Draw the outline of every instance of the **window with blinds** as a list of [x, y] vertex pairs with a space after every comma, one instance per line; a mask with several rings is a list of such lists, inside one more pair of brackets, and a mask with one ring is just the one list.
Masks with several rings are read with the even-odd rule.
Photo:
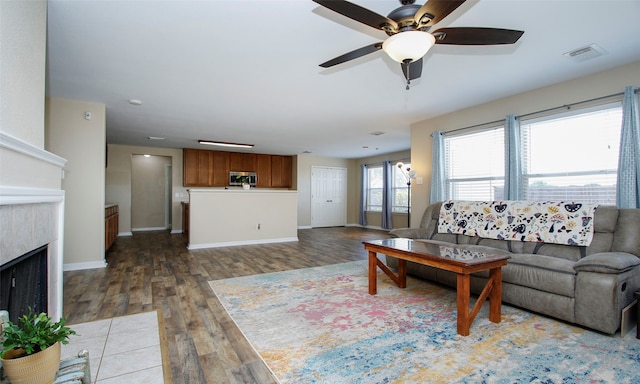
[[445, 190], [447, 198], [458, 200], [502, 200], [504, 195], [504, 125], [486, 130], [464, 134], [445, 136], [444, 140], [445, 154]]
[[622, 114], [620, 102], [531, 120], [520, 121], [522, 145], [523, 182], [524, 200], [564, 201], [569, 200], [597, 204], [616, 205], [616, 188]]
[[367, 211], [373, 211], [382, 212], [382, 202], [383, 180], [383, 171], [382, 164], [378, 166], [369, 166], [367, 169], [368, 174], [367, 197]]
[[[392, 169], [393, 174], [392, 179], [393, 179], [392, 192], [392, 212], [403, 213], [407, 213], [409, 204], [409, 188], [407, 175], [401, 170], [397, 166], [393, 166]], [[411, 163], [405, 159], [404, 164], [404, 169], [411, 168]]]

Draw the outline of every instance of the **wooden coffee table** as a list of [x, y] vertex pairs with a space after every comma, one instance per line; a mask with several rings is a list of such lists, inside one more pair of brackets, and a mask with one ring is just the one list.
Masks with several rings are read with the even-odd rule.
[[[387, 239], [362, 242], [369, 253], [369, 294], [373, 295], [377, 294], [377, 266], [381, 269], [401, 288], [406, 288], [406, 261], [409, 261], [457, 273], [457, 333], [463, 336], [469, 335], [470, 325], [488, 297], [490, 301], [489, 320], [498, 324], [501, 320], [502, 282], [502, 266], [506, 265], [510, 256], [498, 250], [494, 253], [479, 251], [471, 246], [437, 243], [400, 238]], [[470, 311], [470, 274], [489, 269], [489, 280]], [[398, 275], [392, 271], [376, 256], [378, 252], [398, 259]]]

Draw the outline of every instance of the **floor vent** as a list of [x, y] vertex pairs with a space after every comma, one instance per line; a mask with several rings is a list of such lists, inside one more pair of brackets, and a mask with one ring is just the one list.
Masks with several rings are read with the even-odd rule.
[[570, 51], [563, 54], [566, 57], [576, 62], [582, 62], [596, 57], [601, 56], [607, 52], [602, 48], [596, 44], [592, 44], [587, 46]]

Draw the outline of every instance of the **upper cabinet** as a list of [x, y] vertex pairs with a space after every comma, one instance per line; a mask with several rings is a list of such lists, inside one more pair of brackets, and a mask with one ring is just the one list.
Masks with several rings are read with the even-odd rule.
[[218, 151], [206, 151], [208, 152], [212, 152], [212, 158], [213, 160], [211, 166], [213, 179], [211, 185], [214, 186], [221, 186], [223, 187], [228, 185], [229, 176], [229, 166], [230, 158], [228, 152]]
[[292, 157], [288, 156], [231, 152], [194, 149], [184, 148], [183, 153], [183, 187], [221, 187], [228, 186], [228, 179], [229, 171], [240, 171], [257, 172], [257, 187], [264, 188], [292, 188]]
[[278, 188], [289, 188], [292, 184], [292, 159], [290, 156], [286, 156], [273, 155], [271, 158], [271, 187]]
[[271, 163], [272, 155], [262, 154], [257, 154], [256, 159], [257, 187], [266, 188], [272, 187]]
[[229, 171], [237, 171], [256, 172], [256, 154], [229, 152]]
[[228, 182], [229, 156], [228, 152], [201, 150], [193, 149], [183, 149], [183, 184], [185, 187], [190, 186], [202, 186], [206, 187], [217, 186], [226, 186]]

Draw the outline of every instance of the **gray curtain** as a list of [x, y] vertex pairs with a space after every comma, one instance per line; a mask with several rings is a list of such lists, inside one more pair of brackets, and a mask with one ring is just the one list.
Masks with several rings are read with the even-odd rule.
[[360, 191], [360, 211], [359, 224], [363, 226], [367, 226], [366, 211], [367, 198], [368, 180], [368, 173], [366, 164], [361, 164], [361, 179], [362, 181]]
[[442, 201], [445, 199], [445, 177], [444, 166], [445, 162], [444, 155], [444, 134], [440, 131], [435, 131], [432, 135], [433, 140], [432, 157], [432, 174], [431, 179], [430, 202], [431, 203]]
[[625, 88], [623, 103], [623, 119], [621, 131], [621, 137], [618, 168], [617, 185], [617, 204], [618, 208], [640, 208], [640, 136], [638, 104], [637, 87], [629, 86]]
[[504, 194], [503, 200], [521, 200], [523, 195], [522, 186], [522, 169], [521, 156], [520, 126], [516, 115], [510, 114], [506, 116], [504, 134], [505, 156], [505, 171]]
[[383, 229], [392, 229], [392, 188], [393, 184], [392, 175], [392, 163], [389, 161], [384, 161], [383, 166], [383, 182], [382, 205], [382, 220], [381, 225]]

